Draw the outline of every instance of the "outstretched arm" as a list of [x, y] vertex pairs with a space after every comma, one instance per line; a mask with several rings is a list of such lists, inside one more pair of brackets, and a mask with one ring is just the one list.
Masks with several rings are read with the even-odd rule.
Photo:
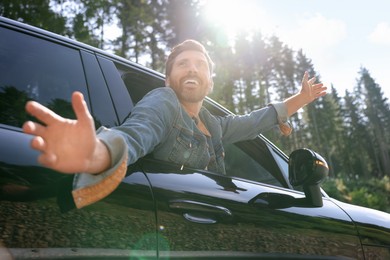
[[28, 134], [34, 135], [31, 144], [32, 148], [37, 150], [41, 153], [38, 160], [41, 164], [52, 169], [65, 173], [73, 173], [82, 172], [95, 174], [103, 171], [109, 168], [111, 163], [110, 155], [106, 146], [96, 137], [94, 122], [81, 92], [74, 92], [72, 96], [72, 106], [77, 118], [76, 120], [67, 119], [60, 116], [44, 106], [36, 102], [31, 101], [26, 104], [26, 111], [44, 124], [28, 121], [23, 126], [23, 131]]
[[308, 72], [305, 72], [302, 80], [302, 84], [300, 92], [284, 100], [285, 105], [286, 104], [288, 116], [290, 116], [297, 112], [301, 108], [315, 100], [320, 97], [325, 96], [327, 88], [321, 83], [315, 83], [316, 79], [315, 77], [309, 78]]

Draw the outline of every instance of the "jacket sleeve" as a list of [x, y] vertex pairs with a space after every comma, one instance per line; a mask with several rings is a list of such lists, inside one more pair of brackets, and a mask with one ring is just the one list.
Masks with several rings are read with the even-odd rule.
[[219, 118], [222, 127], [223, 143], [225, 144], [254, 139], [259, 134], [277, 127], [283, 135], [289, 135], [292, 130], [290, 123], [288, 122], [287, 109], [284, 103], [280, 102], [276, 102], [265, 107], [254, 111], [246, 115], [231, 115]]
[[121, 182], [125, 175], [127, 170], [127, 146], [122, 136], [106, 128], [103, 127], [98, 129], [98, 138], [104, 142], [110, 152], [112, 165], [110, 169], [99, 174], [80, 173], [76, 174], [73, 180], [73, 186], [72, 195], [74, 203], [77, 208], [81, 208], [91, 204], [100, 200], [107, 196], [116, 189]]
[[279, 102], [277, 103], [271, 103], [270, 106], [273, 106], [277, 113], [277, 120], [280, 132], [285, 136], [291, 135], [293, 128], [291, 124], [288, 120], [287, 108], [285, 104], [283, 102]]

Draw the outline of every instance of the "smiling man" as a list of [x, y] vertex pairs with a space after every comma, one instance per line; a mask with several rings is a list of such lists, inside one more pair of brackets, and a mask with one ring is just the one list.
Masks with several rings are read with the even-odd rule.
[[38, 119], [44, 124], [26, 122], [23, 127], [24, 132], [35, 135], [30, 146], [41, 152], [38, 161], [45, 166], [64, 173], [77, 173], [74, 179], [72, 194], [76, 207], [81, 208], [105, 197], [117, 187], [126, 173], [127, 165], [150, 153], [154, 158], [174, 163], [181, 169], [185, 166], [213, 171], [221, 174], [225, 174], [224, 157], [224, 145], [254, 138], [260, 133], [278, 126], [283, 134], [287, 135], [292, 131], [286, 119], [305, 105], [326, 94], [326, 88], [321, 83], [314, 84], [315, 78], [308, 79], [308, 73], [304, 74], [300, 92], [285, 100], [254, 111], [247, 115], [218, 117], [210, 114], [203, 106], [203, 100], [213, 89], [213, 63], [203, 45], [196, 41], [187, 40], [173, 48], [166, 62], [166, 87], [156, 89], [148, 93], [133, 109], [130, 117], [120, 126], [109, 129], [102, 127], [95, 133], [93, 119], [80, 92], [73, 93], [72, 102], [77, 120], [64, 119], [47, 108], [35, 102], [27, 102], [26, 111]]

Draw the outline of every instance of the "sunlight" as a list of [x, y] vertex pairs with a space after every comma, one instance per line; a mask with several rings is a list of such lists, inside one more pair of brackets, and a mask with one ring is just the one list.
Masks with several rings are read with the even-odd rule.
[[263, 32], [267, 30], [265, 20], [265, 14], [254, 1], [226, 0], [208, 0], [204, 2], [204, 14], [206, 19], [217, 27], [223, 29], [231, 41], [239, 33], [244, 31], [250, 34], [260, 30]]

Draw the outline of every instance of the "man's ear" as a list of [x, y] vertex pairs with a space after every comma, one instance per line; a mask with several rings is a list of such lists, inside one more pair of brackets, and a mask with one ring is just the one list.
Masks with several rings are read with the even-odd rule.
[[170, 86], [170, 82], [169, 77], [166, 77], [165, 80], [165, 86]]
[[209, 85], [209, 92], [207, 93], [212, 93], [214, 85], [214, 83], [212, 79], [211, 78]]

